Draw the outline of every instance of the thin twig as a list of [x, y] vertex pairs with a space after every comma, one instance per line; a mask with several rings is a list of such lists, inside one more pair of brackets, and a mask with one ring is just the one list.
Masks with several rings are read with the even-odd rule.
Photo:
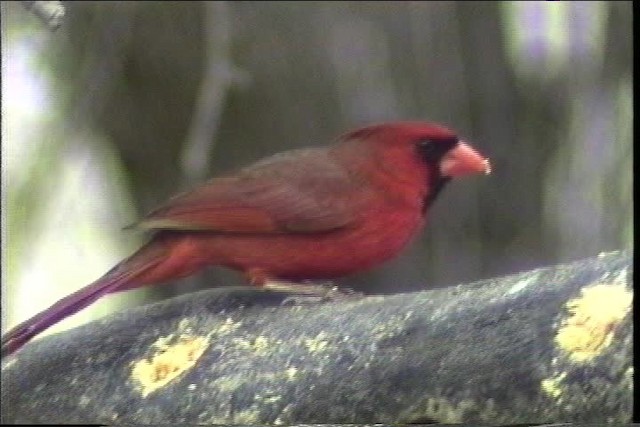
[[65, 8], [61, 1], [48, 0], [50, 1], [23, 1], [21, 2], [25, 8], [33, 13], [40, 18], [45, 25], [53, 32], [61, 26], [65, 15]]
[[193, 116], [186, 140], [181, 162], [184, 176], [188, 182], [198, 181], [203, 179], [208, 172], [210, 154], [215, 144], [215, 135], [228, 89], [233, 83], [232, 69], [229, 58], [230, 52], [231, 31], [229, 5], [224, 1], [217, 2], [205, 2], [205, 32], [205, 67]]

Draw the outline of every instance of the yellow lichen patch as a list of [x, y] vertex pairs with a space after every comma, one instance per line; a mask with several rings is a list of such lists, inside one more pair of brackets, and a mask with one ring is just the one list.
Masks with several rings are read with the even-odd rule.
[[551, 378], [546, 379], [541, 382], [541, 387], [544, 393], [554, 398], [559, 397], [562, 393], [561, 384], [565, 377], [566, 377], [566, 373], [562, 373]]
[[320, 332], [315, 338], [309, 339], [304, 339], [303, 343], [304, 345], [310, 353], [316, 353], [324, 351], [328, 345], [328, 341], [325, 340], [326, 336], [325, 332]]
[[211, 332], [222, 336], [234, 331], [239, 328], [242, 324], [242, 322], [236, 322], [232, 320], [234, 319], [228, 318], [227, 318], [224, 323], [215, 330]]
[[233, 338], [232, 341], [236, 348], [243, 350], [247, 350], [251, 351], [256, 354], [261, 355], [265, 355], [269, 353], [269, 351], [274, 349], [276, 345], [283, 343], [281, 340], [271, 340], [266, 337], [261, 335], [254, 338], [255, 339], [237, 338]]
[[167, 344], [167, 337], [161, 337], [156, 343], [157, 352], [150, 359], [144, 359], [134, 363], [131, 375], [134, 380], [138, 383], [141, 394], [144, 398], [156, 390], [164, 386], [194, 366], [197, 361], [204, 352], [208, 345], [208, 339], [205, 337], [189, 336], [181, 336], [177, 342], [173, 344]]
[[297, 377], [298, 373], [298, 369], [294, 367], [290, 367], [285, 371], [286, 377], [289, 381], [292, 381]]
[[623, 282], [614, 284], [598, 284], [582, 290], [581, 296], [570, 301], [566, 305], [570, 313], [569, 317], [558, 331], [556, 338], [558, 345], [567, 352], [573, 361], [580, 362], [589, 360], [600, 354], [612, 341], [614, 328], [626, 315], [630, 310], [633, 298], [632, 292], [627, 289]]

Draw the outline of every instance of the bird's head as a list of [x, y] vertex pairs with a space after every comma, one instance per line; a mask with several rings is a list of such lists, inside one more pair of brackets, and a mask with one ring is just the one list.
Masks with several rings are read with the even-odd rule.
[[422, 187], [425, 208], [430, 204], [444, 186], [451, 178], [479, 173], [489, 174], [492, 170], [489, 161], [468, 144], [460, 139], [452, 130], [437, 124], [424, 122], [391, 122], [368, 126], [351, 132], [343, 136], [344, 142], [354, 141], [358, 146], [364, 144], [369, 155], [373, 157], [377, 171], [409, 186]]

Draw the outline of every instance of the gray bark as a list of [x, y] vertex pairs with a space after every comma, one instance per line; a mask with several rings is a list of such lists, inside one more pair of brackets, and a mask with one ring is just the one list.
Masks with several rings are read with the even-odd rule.
[[[37, 340], [2, 362], [2, 423], [79, 423], [192, 424], [395, 423], [456, 422], [495, 424], [573, 422], [631, 422], [632, 405], [632, 253], [616, 252], [581, 261], [444, 289], [295, 306], [280, 305], [285, 295], [248, 288], [220, 288], [194, 293], [115, 314], [75, 329]], [[594, 288], [600, 292], [594, 308]]]

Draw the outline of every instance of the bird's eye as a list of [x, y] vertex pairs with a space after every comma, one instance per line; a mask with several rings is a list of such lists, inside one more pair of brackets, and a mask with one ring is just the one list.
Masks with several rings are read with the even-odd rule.
[[418, 146], [420, 151], [425, 155], [429, 155], [434, 154], [437, 149], [436, 143], [434, 140], [428, 139], [423, 139], [418, 141]]
[[418, 150], [423, 158], [429, 162], [438, 162], [444, 154], [456, 145], [458, 141], [457, 138], [446, 139], [446, 140], [424, 138], [419, 140], [417, 143]]

